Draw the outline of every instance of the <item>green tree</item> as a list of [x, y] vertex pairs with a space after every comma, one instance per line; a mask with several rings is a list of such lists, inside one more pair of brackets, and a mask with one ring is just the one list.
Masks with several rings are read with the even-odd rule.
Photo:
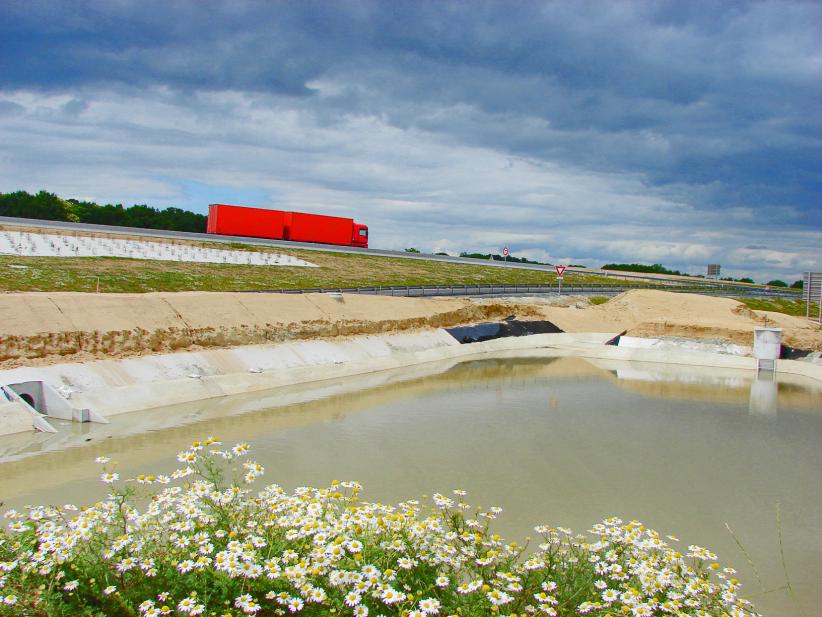
[[767, 283], [768, 286], [783, 287], [788, 287], [787, 283], [781, 280], [772, 280]]
[[19, 191], [5, 194], [0, 192], [0, 215], [5, 216], [36, 219], [43, 220], [74, 221], [78, 220], [74, 214], [69, 203], [48, 192], [41, 190], [36, 195], [31, 195], [25, 191]]
[[629, 264], [617, 264], [614, 263], [602, 265], [602, 269], [611, 270], [637, 272], [676, 275], [683, 275], [687, 276], [687, 273], [683, 273], [677, 270], [672, 270], [665, 267], [661, 264], [657, 264], [649, 265], [633, 263]]
[[96, 203], [74, 199], [63, 200], [54, 195], [43, 190], [32, 196], [24, 191], [11, 193], [0, 193], [0, 216], [80, 222], [94, 224], [204, 233], [207, 227], [207, 216], [172, 207], [160, 210], [141, 203], [127, 208], [120, 204], [112, 204], [100, 205]]

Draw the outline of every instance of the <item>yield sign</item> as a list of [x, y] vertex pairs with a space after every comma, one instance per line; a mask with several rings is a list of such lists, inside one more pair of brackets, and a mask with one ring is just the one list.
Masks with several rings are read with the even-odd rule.
[[556, 265], [555, 267], [557, 274], [557, 276], [561, 278], [566, 270], [566, 266], [562, 265]]

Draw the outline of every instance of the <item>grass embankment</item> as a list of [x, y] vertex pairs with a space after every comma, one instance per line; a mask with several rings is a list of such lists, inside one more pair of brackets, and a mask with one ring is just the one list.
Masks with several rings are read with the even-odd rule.
[[[201, 291], [225, 291], [407, 285], [541, 284], [556, 282], [555, 274], [550, 272], [365, 255], [294, 250], [276, 251], [316, 264], [317, 268], [278, 266], [262, 266], [142, 260], [123, 258], [91, 257], [72, 258], [0, 256], [0, 291], [10, 292], [33, 291], [62, 291], [95, 292], [99, 281], [99, 291], [103, 293]], [[608, 278], [586, 275], [566, 275], [565, 283], [579, 283], [614, 282]]]
[[[777, 312], [795, 316], [805, 317], [807, 309], [805, 301], [799, 299], [793, 300], [778, 298], [736, 298], [750, 309], [755, 310]], [[816, 303], [812, 303], [810, 307], [810, 314], [815, 316], [819, 314], [819, 308]]]

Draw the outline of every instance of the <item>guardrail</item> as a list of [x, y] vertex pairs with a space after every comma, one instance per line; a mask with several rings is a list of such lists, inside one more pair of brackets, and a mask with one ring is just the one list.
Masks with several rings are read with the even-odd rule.
[[[373, 286], [369, 287], [325, 287], [293, 289], [245, 290], [241, 293], [269, 293], [292, 294], [317, 293], [340, 293], [408, 297], [430, 297], [532, 295], [559, 294], [559, 287], [555, 284], [476, 284], [470, 285]], [[652, 289], [680, 293], [696, 293], [704, 295], [733, 296], [747, 296], [794, 299], [797, 294], [781, 290], [743, 287], [721, 286], [707, 288], [703, 286], [659, 284], [639, 285], [624, 285], [565, 283], [561, 286], [562, 295], [614, 295], [633, 289]]]

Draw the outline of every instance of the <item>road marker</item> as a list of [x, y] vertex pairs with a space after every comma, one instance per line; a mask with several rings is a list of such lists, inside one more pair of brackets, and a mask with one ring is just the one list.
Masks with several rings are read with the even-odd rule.
[[558, 291], [558, 295], [561, 295], [561, 292], [563, 277], [566, 267], [565, 265], [556, 265], [555, 268], [557, 273]]

